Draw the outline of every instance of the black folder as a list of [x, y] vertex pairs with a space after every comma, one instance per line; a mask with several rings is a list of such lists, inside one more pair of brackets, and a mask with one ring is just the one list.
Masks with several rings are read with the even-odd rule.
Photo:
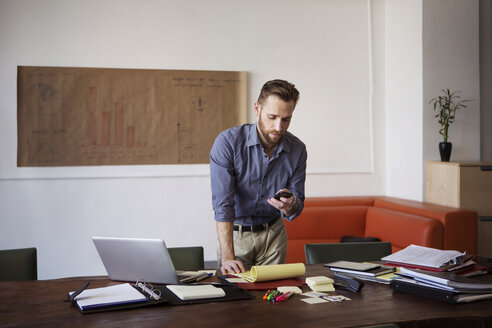
[[406, 293], [433, 299], [450, 303], [456, 303], [457, 296], [455, 292], [424, 286], [396, 279], [392, 281], [393, 291]]
[[392, 281], [393, 291], [406, 293], [446, 302], [454, 304], [457, 303], [466, 303], [479, 300], [492, 299], [492, 293], [463, 293], [426, 286], [419, 284], [401, 280], [397, 279]]
[[[80, 312], [84, 314], [126, 309], [165, 304], [173, 305], [194, 304], [223, 301], [228, 301], [246, 299], [253, 299], [256, 297], [242, 288], [230, 283], [211, 283], [215, 286], [222, 288], [225, 293], [225, 297], [215, 298], [208, 298], [188, 300], [184, 301], [180, 299], [171, 291], [165, 286], [152, 286], [151, 289], [146, 286], [148, 285], [137, 282], [133, 287], [143, 295], [145, 296], [145, 301], [118, 303], [102, 304], [89, 308], [83, 308], [79, 306], [76, 306]], [[76, 301], [75, 296], [79, 293], [86, 289], [89, 283], [87, 283], [74, 293], [67, 295], [69, 300], [72, 304], [76, 305]]]

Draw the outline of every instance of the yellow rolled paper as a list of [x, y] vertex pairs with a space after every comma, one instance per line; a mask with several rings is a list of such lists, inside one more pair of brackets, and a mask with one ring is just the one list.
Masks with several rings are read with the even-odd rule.
[[257, 282], [273, 280], [285, 279], [297, 277], [305, 275], [305, 265], [302, 263], [292, 263], [288, 264], [267, 265], [257, 266], [253, 266], [249, 272], [246, 272], [241, 276], [245, 279], [251, 282]]

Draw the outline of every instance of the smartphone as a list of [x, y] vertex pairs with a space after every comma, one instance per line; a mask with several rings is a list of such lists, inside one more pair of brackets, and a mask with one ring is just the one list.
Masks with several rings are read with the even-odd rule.
[[281, 191], [277, 193], [273, 198], [276, 198], [274, 199], [280, 200], [280, 197], [288, 198], [292, 197], [293, 194], [290, 192], [285, 191]]

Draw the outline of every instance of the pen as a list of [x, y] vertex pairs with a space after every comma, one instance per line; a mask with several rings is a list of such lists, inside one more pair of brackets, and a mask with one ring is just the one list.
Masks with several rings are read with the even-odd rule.
[[274, 291], [270, 291], [272, 292], [268, 295], [267, 299], [269, 302], [272, 298], [277, 292], [276, 290], [272, 290]]
[[207, 273], [206, 275], [200, 276], [198, 278], [197, 277], [195, 281], [200, 281], [207, 278], [212, 276], [212, 273]]
[[275, 302], [277, 297], [281, 295], [282, 293], [277, 290], [275, 290], [273, 295], [272, 296], [271, 300], [274, 302]]
[[291, 297], [294, 293], [292, 291], [288, 291], [290, 292], [287, 292], [284, 298], [284, 300], [286, 300]]
[[287, 292], [280, 296], [280, 297], [281, 298], [276, 300], [281, 302], [283, 301], [287, 301], [289, 297], [290, 298], [293, 294], [294, 293], [290, 291], [288, 292]]
[[277, 302], [281, 301], [286, 293], [279, 293], [281, 294], [275, 297], [275, 301]]
[[272, 290], [267, 290], [267, 291], [263, 297], [263, 300], [267, 300], [267, 298], [269, 294], [271, 291]]

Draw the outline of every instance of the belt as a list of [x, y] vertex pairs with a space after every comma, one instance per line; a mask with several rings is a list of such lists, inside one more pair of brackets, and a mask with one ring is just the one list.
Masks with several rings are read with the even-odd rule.
[[234, 225], [234, 228], [233, 226], [234, 231], [241, 231], [239, 230], [250, 232], [257, 232], [262, 231], [268, 228], [268, 226], [270, 226], [274, 224], [280, 217], [278, 217], [269, 222], [262, 224], [250, 226]]

